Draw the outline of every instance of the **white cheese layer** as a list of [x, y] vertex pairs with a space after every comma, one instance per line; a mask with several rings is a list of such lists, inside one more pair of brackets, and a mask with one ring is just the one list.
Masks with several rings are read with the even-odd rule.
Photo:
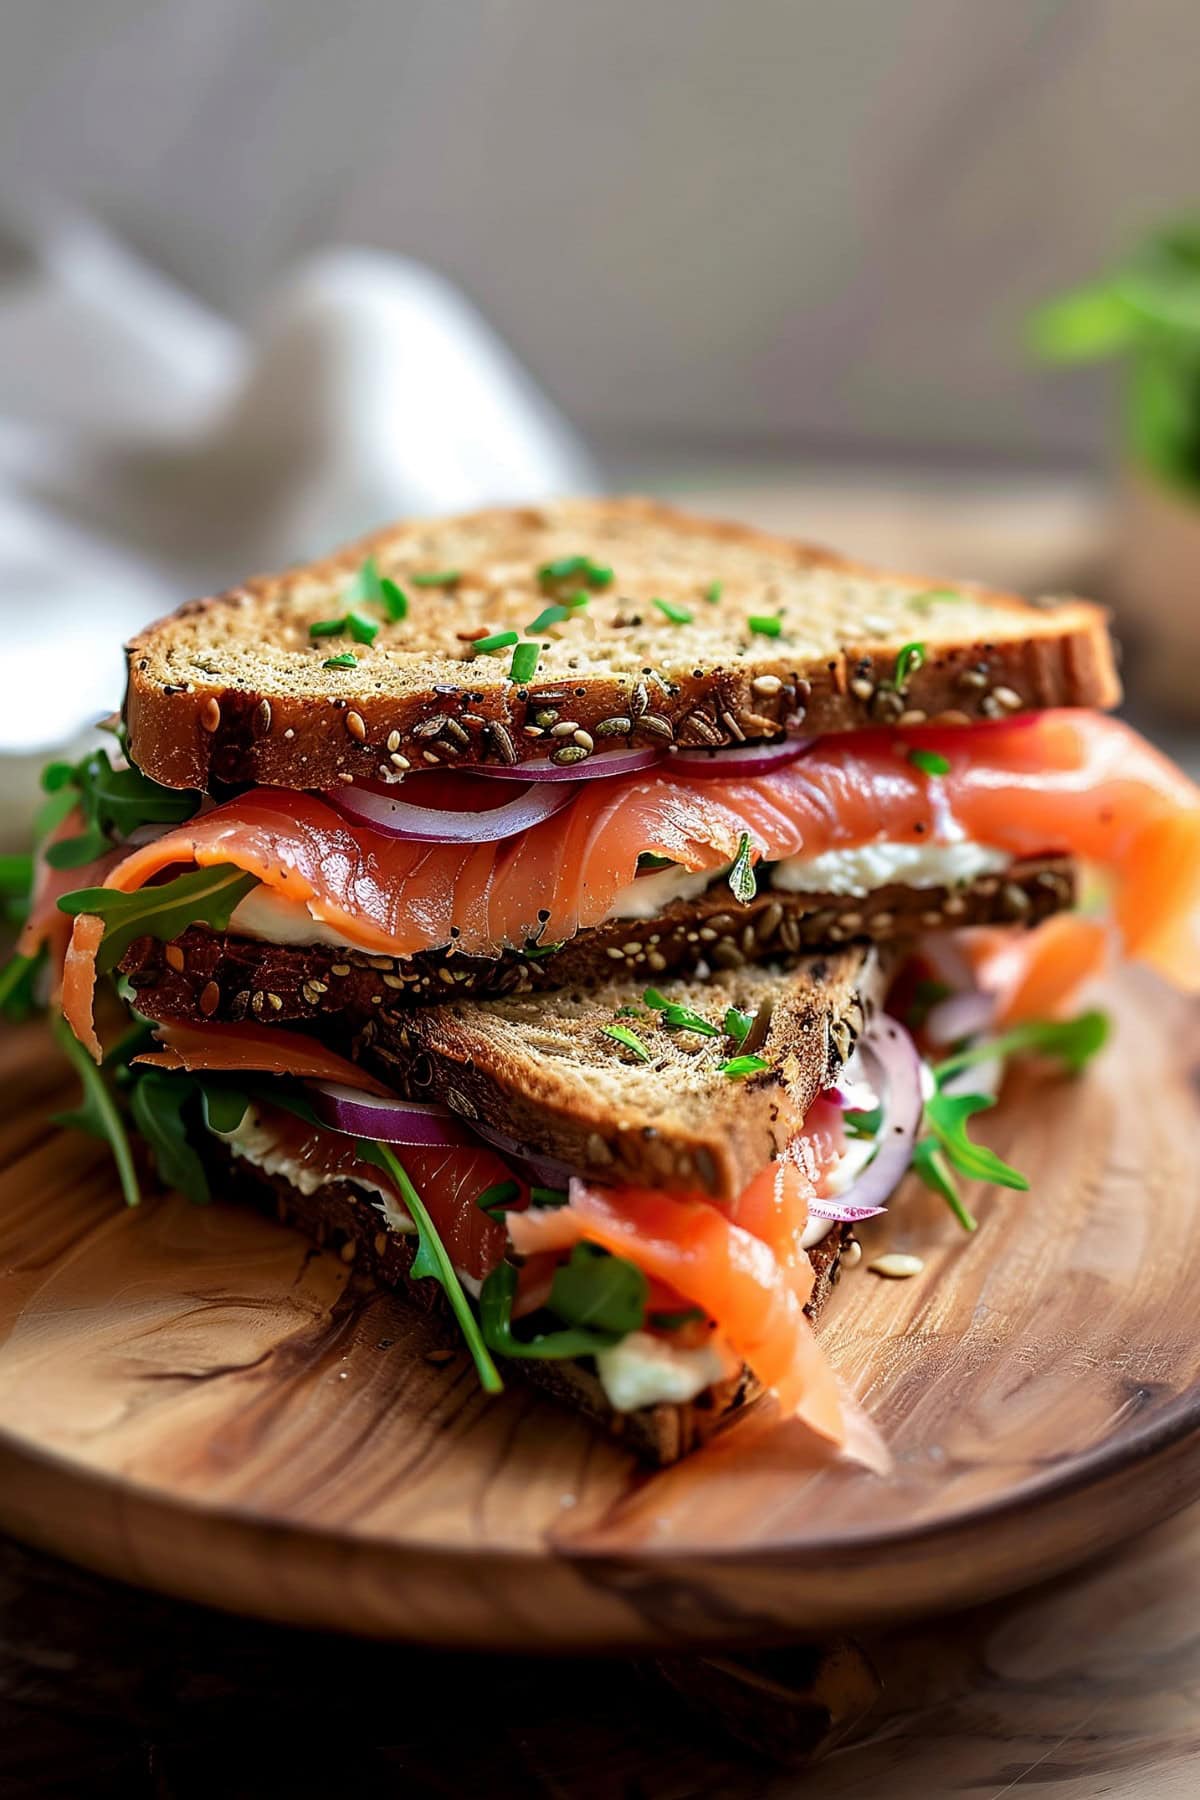
[[673, 865], [638, 877], [614, 897], [605, 919], [651, 920], [657, 918], [673, 901], [694, 899], [725, 874], [725, 869], [690, 872], [681, 866]]
[[735, 1373], [740, 1363], [715, 1336], [700, 1348], [686, 1349], [642, 1331], [634, 1331], [612, 1348], [597, 1352], [595, 1359], [599, 1376], [606, 1395], [614, 1409], [622, 1413], [661, 1403], [685, 1404], [713, 1384]]
[[1011, 860], [1005, 853], [964, 838], [953, 842], [911, 843], [877, 841], [847, 849], [829, 851], [814, 857], [792, 856], [771, 865], [771, 884], [781, 891], [827, 893], [861, 898], [877, 888], [896, 882], [918, 888], [967, 883], [985, 874], [1002, 872]]
[[305, 1196], [310, 1196], [321, 1188], [337, 1182], [345, 1182], [372, 1196], [373, 1202], [389, 1229], [404, 1233], [416, 1232], [415, 1225], [390, 1192], [369, 1178], [358, 1175], [328, 1174], [300, 1162], [286, 1154], [270, 1127], [264, 1125], [256, 1109], [250, 1106], [237, 1128], [231, 1133], [217, 1133], [235, 1154], [268, 1174], [281, 1176]]
[[235, 908], [230, 918], [230, 930], [239, 934], [275, 944], [300, 946], [320, 944], [344, 948], [358, 948], [352, 941], [334, 928], [315, 918], [303, 903], [282, 898], [261, 884], [249, 893]]

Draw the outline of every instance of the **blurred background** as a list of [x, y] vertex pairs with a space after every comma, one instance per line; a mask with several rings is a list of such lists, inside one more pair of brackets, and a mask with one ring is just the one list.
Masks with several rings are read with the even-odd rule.
[[[0, 588], [8, 641], [30, 667], [0, 729], [4, 749], [40, 752], [118, 697], [120, 633], [182, 598], [315, 551], [406, 510], [432, 511], [592, 484], [665, 491], [902, 565], [1044, 589], [1086, 587], [1115, 602], [1134, 642], [1139, 686], [1161, 727], [1189, 707], [1200, 656], [1200, 535], [1188, 433], [1200, 444], [1200, 284], [1169, 245], [1171, 320], [1110, 288], [1087, 288], [1084, 310], [1030, 327], [1035, 307], [1114, 268], [1195, 202], [1200, 23], [1193, 0], [838, 0], [393, 0], [336, 6], [304, 0], [5, 0], [0, 26]], [[1142, 400], [1129, 368], [1153, 355], [1159, 386]], [[1056, 365], [1113, 354], [1121, 368]]]

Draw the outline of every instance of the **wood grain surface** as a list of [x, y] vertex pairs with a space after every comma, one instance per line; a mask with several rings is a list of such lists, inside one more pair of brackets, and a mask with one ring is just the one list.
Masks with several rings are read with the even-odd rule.
[[1200, 1492], [1200, 1337], [1194, 1304], [1200, 1265], [1196, 1010], [1158, 987], [1128, 979], [1113, 996], [1118, 1037], [1084, 1082], [1044, 1082], [1019, 1072], [986, 1135], [1032, 1177], [1031, 1193], [978, 1195], [982, 1229], [967, 1241], [934, 1199], [910, 1183], [868, 1243], [868, 1261], [885, 1243], [919, 1253], [926, 1268], [909, 1283], [884, 1282], [862, 1266], [840, 1285], [822, 1334], [846, 1383], [888, 1439], [893, 1467], [813, 1466], [789, 1433], [741, 1428], [678, 1468], [650, 1477], [572, 1416], [519, 1389], [486, 1402], [463, 1355], [442, 1360], [431, 1323], [390, 1296], [357, 1293], [343, 1264], [249, 1213], [162, 1198], [133, 1213], [120, 1208], [101, 1147], [47, 1125], [67, 1086], [38, 1027], [6, 1034], [0, 1067], [6, 1106], [0, 1134], [0, 1523], [30, 1542], [147, 1586], [272, 1618], [447, 1644], [662, 1648], [797, 1636], [982, 1599], [1100, 1552]]

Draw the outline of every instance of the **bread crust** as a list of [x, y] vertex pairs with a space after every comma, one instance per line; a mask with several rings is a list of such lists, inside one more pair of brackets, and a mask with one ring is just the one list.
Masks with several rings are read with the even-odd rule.
[[[154, 779], [176, 788], [255, 783], [311, 788], [395, 778], [407, 768], [521, 763], [556, 753], [585, 759], [604, 747], [719, 747], [791, 732], [826, 733], [900, 722], [968, 722], [1049, 706], [1110, 707], [1120, 695], [1106, 613], [1073, 597], [1036, 604], [968, 582], [947, 585], [869, 569], [829, 551], [734, 524], [691, 517], [650, 499], [627, 498], [491, 511], [388, 528], [318, 562], [192, 602], [140, 632], [129, 644], [125, 714], [133, 759]], [[543, 659], [528, 685], [508, 681], [509, 656], [470, 656], [470, 634], [524, 627], [565, 589], [542, 592], [535, 570], [567, 547], [614, 567], [612, 588], [590, 594], [586, 627], [539, 633]], [[384, 625], [373, 646], [307, 635], [310, 622], [345, 612], [347, 587], [367, 556], [402, 585], [431, 564], [462, 563], [459, 582], [432, 601], [419, 589], [403, 622]], [[775, 639], [750, 629], [748, 619], [782, 610], [787, 629]], [[926, 646], [898, 686], [898, 652], [914, 640]], [[331, 647], [358, 658], [353, 670], [324, 670]], [[663, 597], [692, 620], [675, 625], [654, 607]], [[583, 735], [555, 741], [553, 726], [569, 722]], [[711, 607], [706, 600], [706, 574], [723, 592]]]
[[[462, 1354], [461, 1338], [438, 1285], [431, 1280], [407, 1281], [415, 1250], [414, 1237], [388, 1230], [367, 1196], [345, 1183], [335, 1183], [306, 1197], [281, 1176], [267, 1175], [215, 1143], [207, 1152], [217, 1192], [274, 1216], [320, 1245], [340, 1253], [351, 1269], [351, 1282], [358, 1293], [376, 1286], [399, 1292], [405, 1301], [431, 1313], [444, 1330], [446, 1341]], [[584, 1413], [649, 1465], [665, 1467], [700, 1446], [744, 1412], [763, 1392], [748, 1367], [683, 1404], [661, 1404], [622, 1414], [612, 1407], [593, 1368], [586, 1362], [509, 1361], [503, 1363], [502, 1374], [526, 1379], [571, 1408]], [[850, 1227], [836, 1225], [810, 1253], [815, 1275], [813, 1294], [804, 1311], [815, 1323], [838, 1277], [842, 1254], [852, 1235]]]

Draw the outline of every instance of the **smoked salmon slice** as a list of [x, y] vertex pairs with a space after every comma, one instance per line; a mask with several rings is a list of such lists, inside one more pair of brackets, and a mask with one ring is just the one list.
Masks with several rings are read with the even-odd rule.
[[170, 1023], [156, 1027], [156, 1036], [163, 1048], [134, 1057], [136, 1063], [189, 1072], [262, 1073], [328, 1082], [348, 1086], [382, 1097], [390, 1097], [392, 1091], [357, 1064], [347, 1060], [306, 1034], [249, 1024], [205, 1024]]

